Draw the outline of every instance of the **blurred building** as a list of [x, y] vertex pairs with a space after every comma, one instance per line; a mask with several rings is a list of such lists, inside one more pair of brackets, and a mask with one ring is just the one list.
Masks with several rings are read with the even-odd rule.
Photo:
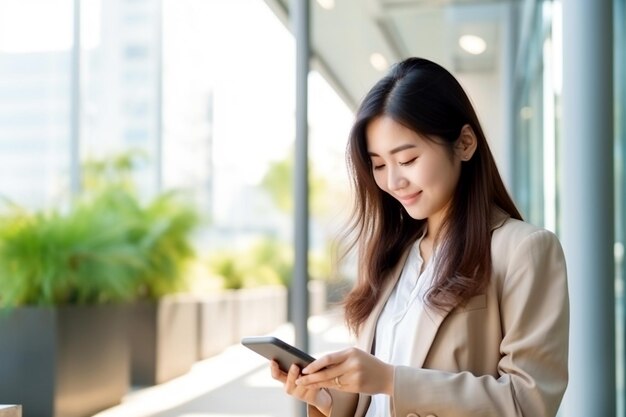
[[0, 56], [0, 189], [3, 196], [18, 204], [34, 207], [41, 207], [55, 202], [68, 187], [68, 173], [70, 117], [70, 52], [2, 52]]

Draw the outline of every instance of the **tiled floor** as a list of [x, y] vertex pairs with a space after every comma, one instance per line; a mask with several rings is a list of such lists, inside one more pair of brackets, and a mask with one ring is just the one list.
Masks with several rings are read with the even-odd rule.
[[[128, 394], [120, 405], [99, 413], [95, 417], [281, 417], [297, 415], [296, 409], [299, 405], [284, 393], [280, 384], [271, 378], [266, 360], [260, 356], [240, 345], [235, 345], [212, 358], [196, 363], [189, 373], [179, 378], [157, 386], [136, 390]], [[338, 312], [331, 312], [325, 315], [309, 318], [311, 350], [313, 357], [325, 352], [341, 349], [351, 345], [351, 340]], [[294, 337], [293, 327], [288, 323], [275, 330], [272, 334], [288, 342], [292, 342]]]

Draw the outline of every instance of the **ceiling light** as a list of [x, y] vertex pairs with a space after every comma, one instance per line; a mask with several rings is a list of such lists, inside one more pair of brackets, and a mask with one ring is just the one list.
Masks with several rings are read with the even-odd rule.
[[380, 53], [372, 53], [370, 56], [370, 62], [373, 67], [377, 70], [382, 72], [387, 70], [389, 66], [387, 59]]
[[486, 49], [487, 46], [485, 40], [480, 37], [473, 35], [464, 35], [459, 38], [459, 45], [466, 51], [471, 54], [476, 55], [482, 54]]
[[326, 10], [330, 10], [334, 9], [335, 5], [335, 1], [333, 0], [317, 0], [317, 2], [322, 8]]

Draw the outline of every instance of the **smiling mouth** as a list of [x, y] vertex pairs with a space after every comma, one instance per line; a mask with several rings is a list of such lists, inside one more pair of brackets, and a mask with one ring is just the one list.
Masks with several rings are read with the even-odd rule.
[[415, 201], [417, 197], [421, 195], [422, 191], [419, 191], [419, 192], [405, 196], [400, 197], [400, 196], [397, 197], [399, 201], [403, 204], [409, 204]]

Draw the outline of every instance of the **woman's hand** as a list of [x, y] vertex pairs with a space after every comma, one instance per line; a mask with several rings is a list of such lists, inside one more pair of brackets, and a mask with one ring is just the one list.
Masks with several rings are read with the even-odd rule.
[[330, 388], [347, 392], [371, 394], [383, 393], [392, 396], [393, 392], [394, 367], [380, 360], [374, 356], [356, 348], [350, 348], [345, 350], [329, 354], [313, 362], [303, 369], [301, 377], [295, 380], [296, 386], [310, 390], [315, 390], [323, 388]]
[[277, 363], [273, 360], [270, 365], [272, 377], [277, 380], [283, 383], [286, 393], [297, 399], [305, 402], [318, 408], [324, 415], [329, 416], [332, 404], [332, 398], [327, 390], [320, 388], [315, 388], [296, 385], [296, 381], [300, 375], [300, 370], [296, 364], [292, 365], [287, 374], [281, 371]]

